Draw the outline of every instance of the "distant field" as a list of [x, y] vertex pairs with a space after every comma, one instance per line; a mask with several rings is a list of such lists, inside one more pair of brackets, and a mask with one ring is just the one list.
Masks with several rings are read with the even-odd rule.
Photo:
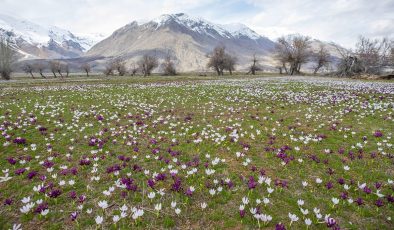
[[8, 229], [19, 223], [25, 229], [156, 229], [160, 228], [195, 229], [254, 229], [258, 228], [279, 229], [392, 229], [394, 218], [394, 83], [387, 81], [363, 81], [309, 77], [283, 77], [272, 75], [249, 77], [238, 75], [230, 78], [189, 76], [167, 77], [134, 77], [74, 76], [67, 79], [35, 80], [20, 76], [9, 82], [0, 81], [0, 180], [0, 229]]

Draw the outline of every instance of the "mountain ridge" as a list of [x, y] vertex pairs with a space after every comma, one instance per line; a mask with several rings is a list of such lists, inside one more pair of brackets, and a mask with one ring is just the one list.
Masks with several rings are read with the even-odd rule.
[[114, 57], [120, 57], [126, 60], [128, 64], [136, 63], [137, 59], [144, 54], [153, 54], [162, 60], [169, 52], [174, 56], [177, 66], [180, 71], [201, 71], [206, 69], [206, 64], [208, 60], [207, 55], [216, 45], [222, 45], [226, 47], [228, 51], [239, 57], [239, 66], [244, 67], [248, 64], [249, 60], [254, 53], [258, 55], [267, 55], [274, 47], [275, 43], [267, 38], [257, 34], [246, 26], [241, 24], [231, 25], [232, 28], [210, 22], [200, 18], [194, 18], [182, 13], [180, 14], [166, 14], [145, 23], [139, 23], [134, 21], [122, 27], [115, 31], [107, 38], [93, 46], [84, 56], [97, 56], [109, 58]]
[[0, 34], [5, 35], [9, 38], [18, 52], [21, 59], [53, 58], [74, 58], [80, 56], [94, 45], [100, 37], [88, 36], [85, 37], [76, 35], [68, 30], [53, 26], [45, 26], [26, 20], [3, 14], [0, 14]]

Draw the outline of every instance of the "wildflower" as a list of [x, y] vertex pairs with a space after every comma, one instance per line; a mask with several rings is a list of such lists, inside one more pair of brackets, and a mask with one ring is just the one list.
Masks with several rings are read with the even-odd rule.
[[299, 206], [303, 206], [304, 205], [304, 201], [300, 199], [297, 201], [297, 203]]
[[325, 217], [325, 221], [327, 225], [327, 227], [331, 228], [332, 227], [336, 225], [336, 220], [333, 218], [329, 217], [329, 215], [326, 215]]
[[176, 207], [175, 212], [178, 216], [181, 212], [181, 209], [177, 208]]
[[148, 195], [149, 200], [150, 199], [153, 199], [155, 196], [155, 192], [150, 192]]
[[158, 204], [156, 204], [154, 208], [155, 208], [156, 211], [160, 211], [162, 207], [162, 204], [160, 203]]
[[247, 197], [243, 197], [242, 200], [243, 204], [247, 205], [249, 203], [249, 199]]
[[201, 209], [205, 209], [207, 207], [207, 203], [204, 202], [199, 205], [201, 205]]
[[114, 223], [117, 223], [120, 219], [120, 217], [118, 215], [114, 215], [112, 219]]
[[337, 205], [339, 203], [339, 199], [334, 197], [331, 199], [334, 205]]
[[75, 221], [76, 220], [78, 216], [78, 212], [72, 212], [70, 216], [72, 221]]
[[290, 219], [291, 223], [290, 224], [291, 226], [292, 222], [294, 222], [298, 221], [299, 218], [294, 214], [290, 213], [288, 213], [288, 215]]
[[24, 213], [24, 214], [29, 212], [31, 208], [29, 205], [26, 205], [21, 208], [20, 209], [21, 212]]
[[21, 200], [22, 202], [23, 203], [25, 204], [30, 202], [31, 198], [29, 197], [25, 197]]
[[362, 198], [357, 198], [356, 201], [356, 203], [360, 206], [364, 204], [364, 202]]
[[281, 223], [277, 223], [279, 224], [276, 224], [275, 229], [276, 230], [286, 230], [285, 225]]
[[21, 224], [13, 224], [12, 230], [22, 230], [22, 228]]
[[101, 216], [96, 216], [95, 221], [97, 225], [101, 225], [103, 222], [103, 217]]
[[307, 215], [309, 212], [309, 210], [308, 209], [304, 209], [300, 208], [301, 211], [303, 215]]
[[382, 199], [378, 199], [375, 201], [375, 205], [378, 207], [382, 207], [384, 204], [383, 200]]
[[99, 201], [98, 204], [99, 207], [103, 209], [105, 209], [109, 206], [108, 205], [107, 201], [103, 200], [104, 201]]
[[313, 223], [312, 222], [308, 217], [306, 220], [305, 218], [305, 223], [308, 227], [309, 226]]

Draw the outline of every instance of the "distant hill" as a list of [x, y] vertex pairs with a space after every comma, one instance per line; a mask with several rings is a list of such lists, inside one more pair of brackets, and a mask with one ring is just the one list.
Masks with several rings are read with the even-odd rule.
[[164, 58], [169, 52], [175, 57], [177, 66], [180, 71], [200, 71], [206, 69], [206, 64], [208, 60], [207, 55], [216, 45], [224, 45], [228, 51], [238, 57], [238, 63], [240, 68], [244, 68], [248, 65], [253, 54], [260, 56], [268, 56], [276, 44], [269, 39], [258, 34], [243, 24], [237, 24], [221, 25], [212, 23], [200, 18], [194, 18], [184, 14], [172, 14], [170, 15], [163, 15], [158, 18], [146, 23], [140, 24], [135, 21], [117, 30], [110, 36], [92, 47], [85, 55], [89, 57], [121, 57], [131, 64], [144, 54], [156, 55], [160, 58]]

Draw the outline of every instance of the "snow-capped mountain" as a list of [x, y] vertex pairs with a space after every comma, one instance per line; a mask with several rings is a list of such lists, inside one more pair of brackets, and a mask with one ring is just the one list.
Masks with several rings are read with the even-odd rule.
[[78, 36], [67, 30], [53, 26], [43, 26], [30, 21], [13, 17], [6, 15], [0, 14], [0, 34], [5, 35], [12, 41], [20, 54], [22, 59], [47, 58], [68, 58], [79, 57], [96, 43], [104, 37], [99, 35], [82, 36]]
[[207, 54], [211, 52], [216, 45], [224, 45], [229, 52], [238, 57], [238, 63], [241, 68], [249, 64], [251, 57], [255, 54], [261, 56], [268, 54], [273, 48], [275, 43], [265, 37], [261, 36], [243, 24], [236, 24], [222, 25], [210, 22], [201, 18], [194, 18], [182, 13], [180, 14], [168, 14], [164, 15], [145, 23], [139, 23], [135, 21], [117, 30], [109, 37], [98, 43], [89, 50], [86, 55], [90, 57], [102, 57], [109, 58], [122, 57], [130, 64], [134, 62], [141, 56], [145, 54], [153, 54], [157, 56], [161, 59], [169, 53], [175, 57], [178, 69], [182, 71], [190, 71], [194, 70], [199, 71], [204, 70], [208, 61]]
[[201, 18], [190, 17], [190, 16], [183, 13], [175, 14], [171, 15], [167, 14], [161, 16], [151, 21], [157, 23], [157, 28], [160, 28], [161, 26], [165, 26], [170, 22], [175, 22], [191, 30], [201, 34], [205, 33], [209, 36], [215, 37], [218, 34], [223, 37], [227, 38], [231, 38], [243, 36], [253, 39], [258, 39], [262, 37], [252, 30], [245, 25], [240, 23], [230, 24], [226, 24], [222, 25], [213, 23], [208, 21]]

